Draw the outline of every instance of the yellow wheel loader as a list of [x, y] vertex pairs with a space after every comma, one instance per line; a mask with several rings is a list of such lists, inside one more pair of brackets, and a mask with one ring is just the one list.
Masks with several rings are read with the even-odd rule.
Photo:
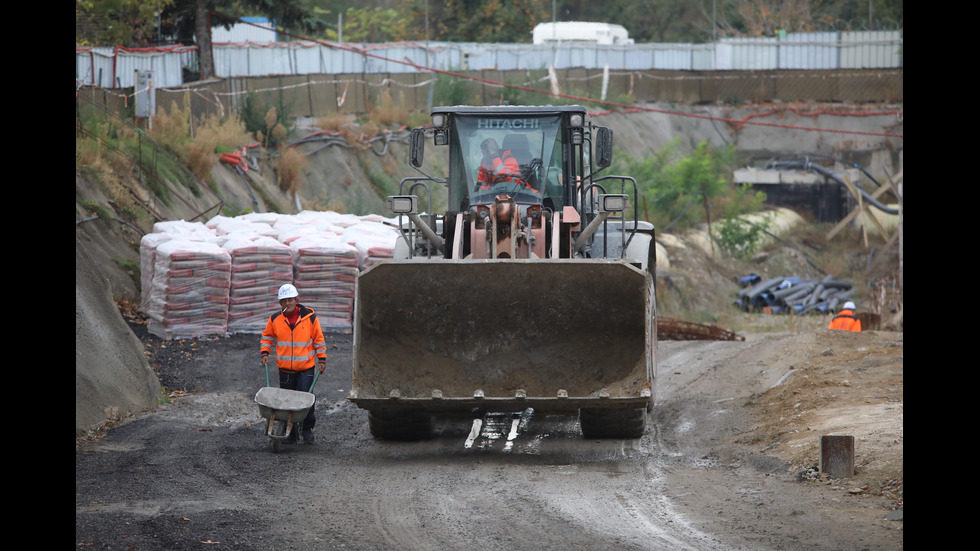
[[[359, 274], [355, 303], [352, 387], [348, 399], [367, 411], [372, 435], [380, 439], [419, 440], [432, 435], [434, 416], [477, 416], [490, 412], [522, 412], [531, 408], [535, 415], [578, 415], [583, 435], [589, 438], [640, 438], [654, 400], [656, 331], [654, 282], [655, 254], [653, 225], [637, 220], [635, 179], [623, 176], [599, 176], [612, 160], [612, 131], [592, 124], [583, 106], [459, 106], [433, 108], [430, 126], [412, 130], [409, 162], [421, 175], [402, 179], [399, 195], [387, 198], [401, 230], [394, 258], [374, 265]], [[429, 138], [435, 147], [448, 147], [448, 176], [435, 178], [422, 171], [424, 151]], [[442, 214], [420, 211], [420, 202], [431, 201], [430, 185], [446, 185], [449, 209]]]

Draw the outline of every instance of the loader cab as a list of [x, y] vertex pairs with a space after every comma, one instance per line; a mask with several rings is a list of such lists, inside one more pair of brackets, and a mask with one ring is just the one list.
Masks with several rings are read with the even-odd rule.
[[[456, 166], [450, 167], [450, 195], [457, 195], [462, 204], [463, 199], [471, 205], [490, 204], [496, 196], [505, 194], [515, 199], [518, 204], [540, 204], [547, 197], [554, 197], [561, 175], [561, 167], [552, 161], [561, 159], [561, 149], [558, 137], [560, 120], [558, 116], [529, 116], [500, 118], [481, 115], [459, 115], [453, 118], [455, 132], [451, 132], [449, 157], [456, 160]], [[491, 144], [495, 151], [489, 152], [487, 144]]]
[[[582, 174], [582, 167], [588, 163], [588, 147], [581, 147], [585, 140], [585, 109], [579, 106], [555, 107], [447, 107], [433, 109], [434, 146], [449, 146], [449, 171], [447, 182], [450, 211], [471, 211], [478, 205], [491, 204], [498, 195], [508, 195], [521, 205], [539, 204], [552, 211], [574, 203], [574, 183]], [[493, 140], [499, 154], [491, 159], [484, 148], [489, 140]], [[419, 145], [413, 148], [413, 157], [421, 152]]]
[[[607, 221], [614, 211], [602, 212], [600, 206], [609, 202], [600, 199], [608, 192], [602, 180], [614, 178], [635, 182], [629, 177], [594, 176], [612, 163], [612, 131], [589, 123], [584, 106], [460, 106], [433, 108], [431, 127], [414, 129], [409, 152], [410, 162], [425, 178], [404, 178], [397, 198], [408, 204], [423, 179], [445, 184], [447, 191], [447, 209], [442, 215], [432, 215], [427, 223], [418, 218], [413, 208], [391, 209], [396, 215], [408, 214], [411, 222], [406, 232], [420, 231], [444, 258], [564, 258], [592, 254], [591, 242], [599, 227], [590, 224]], [[433, 146], [448, 148], [448, 172], [445, 178], [432, 177], [421, 170], [427, 136], [431, 134]], [[415, 249], [409, 238], [405, 239], [409, 259]], [[622, 205], [628, 201], [625, 190], [615, 197]], [[594, 252], [604, 255], [616, 252], [603, 247]], [[427, 245], [425, 255], [430, 256], [434, 247]], [[620, 209], [614, 219], [623, 220]], [[603, 228], [602, 239], [610, 235]]]

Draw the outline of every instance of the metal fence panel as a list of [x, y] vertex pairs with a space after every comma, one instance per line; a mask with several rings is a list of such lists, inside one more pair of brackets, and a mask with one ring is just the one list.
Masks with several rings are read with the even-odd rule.
[[[322, 44], [317, 46], [233, 44], [218, 44], [214, 49], [219, 76], [276, 74], [343, 73], [411, 73], [419, 70], [411, 64], [450, 71], [494, 68], [498, 70], [534, 70], [548, 67], [563, 68], [581, 67], [593, 69], [604, 68], [643, 70], [739, 70], [816, 69], [847, 68], [900, 67], [901, 32], [868, 31], [863, 33], [792, 33], [783, 37], [761, 38], [728, 38], [712, 44], [651, 43], [626, 46], [567, 43], [540, 45], [521, 44], [429, 43], [368, 44], [357, 46], [332, 47]], [[292, 49], [292, 65], [262, 50]]]
[[245, 17], [241, 19], [251, 24], [236, 24], [232, 25], [227, 29], [222, 25], [212, 27], [211, 34], [213, 43], [222, 43], [226, 42], [243, 43], [247, 42], [262, 43], [277, 42], [277, 33], [273, 25], [264, 17]]
[[449, 71], [458, 71], [465, 70], [465, 66], [468, 56], [465, 49], [465, 45], [461, 44], [445, 43], [441, 43], [434, 46], [430, 46], [429, 49], [432, 53], [429, 54], [429, 60], [438, 65], [428, 65], [437, 69]]
[[627, 49], [622, 47], [614, 47], [610, 48], [605, 48], [600, 50], [596, 50], [596, 67], [586, 67], [597, 69], [607, 67], [611, 69], [623, 69], [627, 68], [626, 61], [626, 55]]
[[367, 46], [362, 49], [371, 56], [366, 57], [364, 64], [365, 72], [394, 73], [414, 72], [418, 70], [404, 62], [411, 63], [418, 65], [424, 65], [426, 61], [428, 52], [423, 46], [411, 44], [384, 44]]
[[716, 51], [713, 44], [700, 44], [693, 45], [691, 55], [691, 70], [700, 71], [708, 71], [716, 69]]
[[81, 85], [114, 88], [113, 80], [115, 57], [114, 48], [76, 48], [76, 81]]
[[354, 73], [361, 73], [365, 72], [365, 60], [364, 56], [357, 53], [343, 50], [335, 50], [330, 50], [332, 60], [334, 60], [334, 66], [333, 71], [339, 73], [345, 74]]
[[133, 87], [135, 80], [135, 71], [153, 71], [154, 86], [159, 87], [177, 86], [183, 83], [183, 68], [196, 63], [196, 56], [190, 48], [173, 48], [165, 50], [132, 50], [104, 47], [102, 48], [76, 48], [76, 81], [81, 85], [90, 85], [109, 88]]
[[791, 33], [779, 38], [779, 69], [833, 69], [838, 68], [838, 48], [839, 34], [835, 32], [827, 32], [823, 33]]
[[716, 57], [716, 69], [727, 70], [764, 70], [778, 68], [778, 38], [724, 38], [717, 45], [719, 51]]
[[[372, 44], [357, 46], [304, 42], [286, 44], [220, 43], [213, 46], [216, 76], [226, 78], [242, 76], [341, 74], [406, 74], [424, 72], [422, 66], [444, 71], [539, 71], [553, 66], [558, 70], [575, 68], [644, 71], [814, 70], [899, 68], [903, 66], [902, 31], [863, 31], [840, 33], [793, 33], [781, 38], [729, 38], [710, 44], [669, 44], [601, 45], [574, 43], [535, 45], [528, 44], [426, 43]], [[130, 50], [107, 48], [76, 48], [76, 85], [111, 88], [132, 87], [135, 71], [153, 71], [155, 87], [173, 87], [182, 85], [184, 69], [198, 66], [196, 48]], [[895, 86], [891, 82], [883, 84], [890, 89]]]
[[163, 55], [133, 51], [120, 50], [116, 55], [115, 83], [117, 87], [132, 87], [135, 83], [135, 72], [140, 71], [153, 71], [153, 85], [156, 87], [172, 85], [167, 83], [183, 83], [183, 69], [180, 56], [175, 54]]
[[276, 75], [289, 75], [294, 74], [289, 48], [269, 47], [254, 47], [249, 49], [250, 60], [249, 65], [249, 76]]
[[322, 51], [323, 47], [317, 44], [309, 43], [295, 44], [290, 50], [292, 59], [291, 64], [295, 74], [304, 75], [320, 73], [325, 72], [322, 62]]
[[692, 68], [691, 51], [692, 44], [663, 44], [653, 50], [653, 62], [652, 67], [656, 69], [669, 70], [689, 70]]
[[902, 31], [853, 31], [841, 33], [840, 48], [840, 67], [847, 69], [882, 68], [903, 67], [903, 42]]
[[234, 77], [240, 75], [250, 75], [248, 50], [239, 47], [235, 47], [227, 44], [213, 45], [213, 60], [215, 74], [224, 77]]

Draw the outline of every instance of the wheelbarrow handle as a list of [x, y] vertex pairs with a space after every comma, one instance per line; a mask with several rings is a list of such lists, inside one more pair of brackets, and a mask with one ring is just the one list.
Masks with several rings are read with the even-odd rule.
[[[320, 370], [316, 367], [315, 368], [313, 380], [308, 391], [308, 392], [312, 393], [315, 385], [317, 381], [320, 374]], [[268, 363], [264, 364], [266, 379], [266, 386], [272, 386], [270, 381]]]
[[315, 368], [313, 380], [308, 391], [308, 392], [312, 393], [315, 385], [318, 379], [320, 372], [320, 371], [317, 367], [313, 367]]

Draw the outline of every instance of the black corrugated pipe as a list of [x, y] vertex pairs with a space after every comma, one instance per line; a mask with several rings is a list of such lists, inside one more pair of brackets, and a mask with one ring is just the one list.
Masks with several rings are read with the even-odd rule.
[[815, 285], [817, 280], [803, 280], [789, 287], [782, 289], [773, 292], [773, 296], [777, 299], [782, 299], [795, 294], [804, 289], [808, 291]]
[[[820, 165], [811, 163], [809, 159], [802, 161], [775, 161], [769, 164], [768, 168], [794, 168], [814, 171], [824, 175], [842, 185], [846, 186], [842, 178], [833, 171]], [[898, 215], [898, 210], [890, 208], [881, 203], [859, 188], [855, 187], [868, 203], [875, 207], [879, 210], [888, 214]]]

